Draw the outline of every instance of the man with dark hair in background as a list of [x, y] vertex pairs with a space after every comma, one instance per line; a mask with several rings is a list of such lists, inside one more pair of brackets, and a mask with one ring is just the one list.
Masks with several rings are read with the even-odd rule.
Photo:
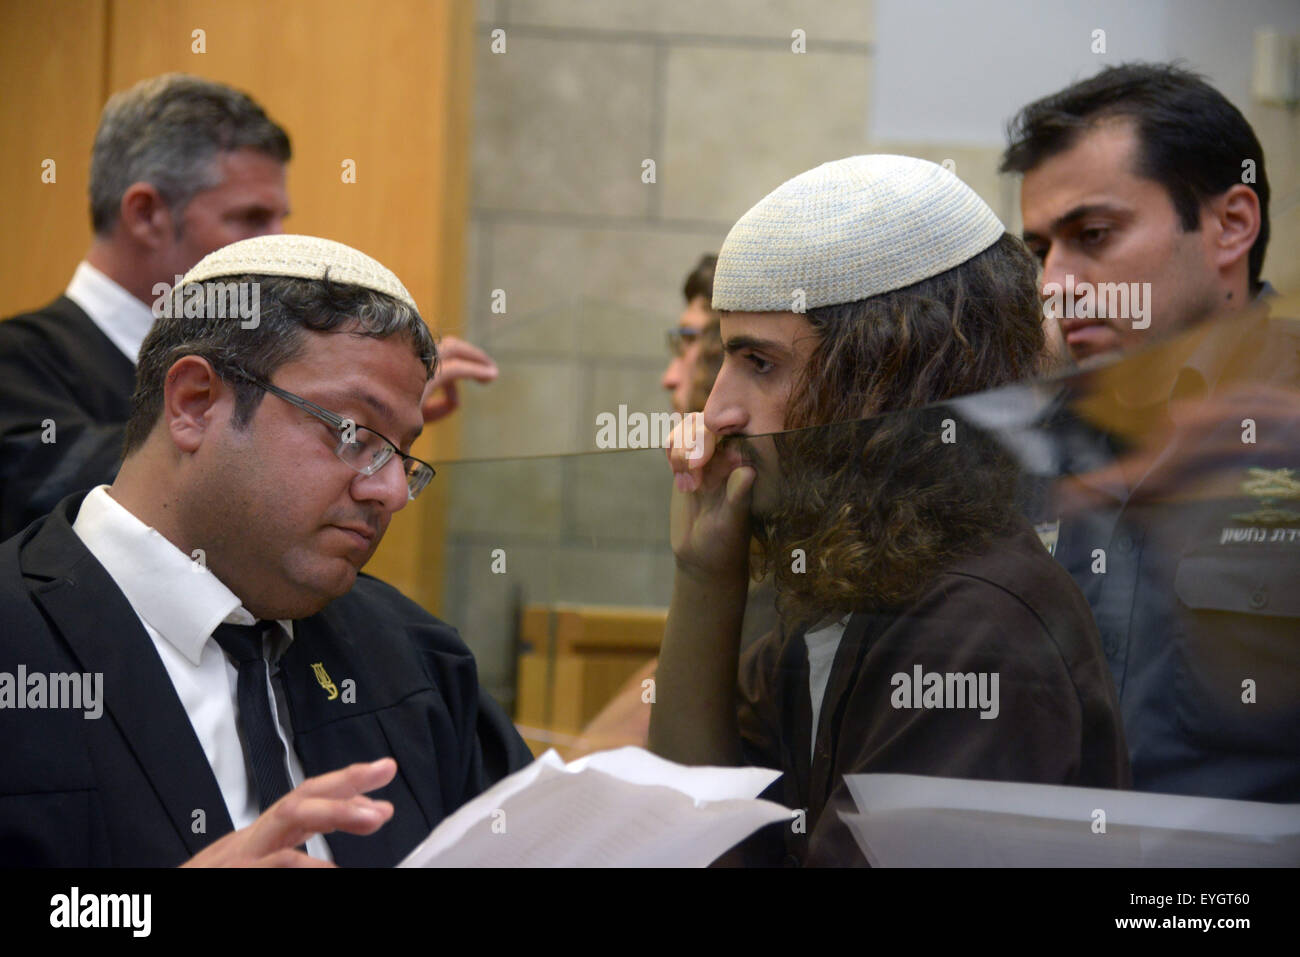
[[[783, 828], [787, 853], [802, 864], [863, 861], [838, 813], [847, 799], [846, 774], [883, 772], [1110, 787], [1128, 784], [1128, 768], [1113, 692], [1087, 605], [1014, 508], [1014, 469], [969, 425], [949, 444], [932, 403], [1021, 380], [1037, 370], [1044, 344], [1031, 257], [970, 188], [939, 166], [905, 156], [860, 156], [825, 164], [782, 185], [743, 216], [722, 244], [713, 301], [720, 311], [724, 362], [703, 414], [684, 421], [668, 454], [675, 476], [670, 535], [677, 566], [651, 721], [651, 749], [688, 764], [751, 764], [782, 769], [777, 798], [806, 814], [806, 826]], [[932, 709], [899, 700], [897, 678], [915, 673], [1000, 677], [1000, 701], [982, 716], [971, 701]], [[739, 637], [751, 564], [751, 530], [762, 543], [761, 563], [774, 569], [781, 626], [739, 655]]]
[[1151, 284], [1151, 329], [1134, 328], [1130, 316], [1058, 317], [1072, 355], [1078, 360], [1147, 343], [1157, 335], [1186, 330], [1213, 316], [1245, 308], [1266, 289], [1260, 274], [1269, 237], [1269, 188], [1261, 145], [1243, 115], [1224, 97], [1196, 75], [1170, 64], [1133, 64], [1113, 67], [1025, 107], [1011, 122], [1001, 170], [1024, 173], [1021, 192], [1025, 242], [1043, 264], [1043, 284], [1088, 283], [1138, 281]]
[[[1269, 318], [1269, 287], [1261, 275], [1269, 233], [1269, 186], [1260, 142], [1239, 110], [1200, 77], [1176, 65], [1136, 63], [1113, 67], [1026, 106], [1011, 122], [1002, 169], [1024, 173], [1021, 194], [1025, 241], [1041, 262], [1045, 312], [1059, 324], [1072, 357], [1092, 367], [1123, 354], [1127, 358], [1067, 387], [1060, 418], [1099, 427], [1088, 451], [1079, 446], [1045, 518], [1059, 526], [1055, 553], [1090, 601], [1119, 695], [1137, 788], [1142, 790], [1271, 801], [1300, 802], [1300, 665], [1300, 608], [1294, 583], [1300, 578], [1300, 512], [1290, 506], [1300, 495], [1300, 329], [1293, 320]], [[1145, 298], [1145, 312], [1063, 308], [1062, 289], [1109, 288]]]
[[[284, 174], [292, 153], [288, 134], [248, 95], [219, 83], [179, 73], [150, 78], [111, 97], [103, 109], [91, 157], [90, 200], [93, 240], [64, 294], [43, 309], [0, 322], [0, 541], [47, 512], [67, 494], [110, 480], [117, 471], [139, 347], [155, 321], [151, 307], [167, 288], [207, 253], [237, 240], [280, 232], [290, 209]], [[455, 380], [468, 377], [490, 382], [497, 367], [477, 348], [448, 336], [442, 343], [444, 366], [426, 392], [424, 407], [428, 422], [451, 412], [457, 405]]]
[[[311, 237], [277, 235], [236, 242], [200, 260], [143, 343], [121, 469], [112, 484], [68, 496], [49, 514], [0, 546], [0, 673], [42, 679], [16, 689], [26, 704], [0, 707], [0, 860], [22, 866], [320, 865], [393, 866], [453, 810], [532, 758], [508, 719], [479, 686], [473, 657], [456, 632], [386, 584], [359, 573], [378, 546], [393, 515], [424, 490], [434, 470], [407, 453], [424, 426], [421, 403], [437, 359], [434, 343], [408, 291], [388, 269], [353, 248]], [[256, 323], [179, 307], [180, 297], [215, 285], [258, 290]], [[82, 680], [75, 701], [50, 701], [58, 674]]]

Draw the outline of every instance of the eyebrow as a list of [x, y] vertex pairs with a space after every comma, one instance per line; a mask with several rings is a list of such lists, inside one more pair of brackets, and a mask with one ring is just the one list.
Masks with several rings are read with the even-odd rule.
[[[1127, 218], [1131, 214], [1128, 208], [1113, 204], [1105, 203], [1080, 204], [1052, 221], [1049, 227], [1049, 232], [1054, 233], [1092, 215], [1107, 215]], [[1022, 238], [1027, 242], [1034, 240], [1042, 240], [1046, 238], [1032, 231], [1027, 230], [1022, 233]]]
[[[373, 409], [387, 422], [397, 422], [399, 417], [389, 405], [377, 396], [365, 390], [350, 390], [346, 392], [336, 391], [323, 393], [326, 400], [318, 403], [327, 409], [332, 405], [345, 405], [354, 400], [359, 400]], [[399, 437], [399, 444], [408, 448], [423, 433], [423, 424]]]
[[723, 345], [723, 352], [729, 355], [743, 349], [754, 349], [782, 356], [789, 355], [788, 349], [776, 340], [768, 340], [744, 334], [727, 337]]
[[[234, 207], [227, 212], [227, 216], [240, 218], [255, 214], [270, 217], [277, 215], [277, 211], [275, 207], [259, 202], [252, 202]], [[282, 215], [287, 218], [288, 210]]]

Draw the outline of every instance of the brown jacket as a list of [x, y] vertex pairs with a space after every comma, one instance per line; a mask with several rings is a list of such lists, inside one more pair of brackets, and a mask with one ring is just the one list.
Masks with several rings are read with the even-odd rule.
[[[1124, 788], [1130, 786], [1130, 771], [1115, 693], [1089, 607], [1067, 573], [1056, 564], [1028, 525], [1019, 520], [1014, 531], [937, 575], [918, 600], [902, 612], [853, 614], [841, 639], [825, 691], [815, 749], [812, 745], [807, 653], [802, 633], [773, 632], [747, 650], [741, 660], [739, 723], [747, 762], [784, 771], [769, 797], [806, 812], [805, 832], [783, 825], [786, 864], [865, 864], [865, 859], [836, 811], [855, 809], [842, 778], [844, 774], [891, 772], [962, 778]], [[915, 676], [917, 665], [925, 672], [998, 675], [997, 717], [981, 717], [980, 707], [916, 707], [895, 675]], [[777, 863], [780, 853], [768, 832], [746, 848], [749, 863]]]

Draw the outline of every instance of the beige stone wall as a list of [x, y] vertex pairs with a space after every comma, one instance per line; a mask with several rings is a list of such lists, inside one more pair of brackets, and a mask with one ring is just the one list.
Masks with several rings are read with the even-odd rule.
[[[1021, 229], [1017, 179], [996, 173], [1001, 148], [939, 143], [875, 142], [869, 136], [875, 14], [871, 0], [809, 4], [790, 0], [480, 0], [476, 22], [471, 205], [464, 333], [499, 360], [501, 379], [487, 390], [469, 386], [460, 422], [462, 457], [514, 460], [446, 467], [450, 506], [443, 616], [457, 624], [475, 649], [487, 685], [505, 703], [511, 700], [515, 603], [523, 601], [667, 604], [672, 566], [666, 540], [667, 476], [659, 451], [554, 457], [594, 449], [598, 412], [668, 410], [668, 397], [658, 385], [665, 363], [664, 336], [682, 308], [680, 285], [700, 254], [717, 248], [734, 220], [780, 182], [821, 162], [862, 152], [899, 152], [950, 164], [1016, 233]], [[1250, 114], [1265, 144], [1276, 197], [1291, 204], [1278, 212], [1267, 275], [1282, 289], [1297, 285], [1297, 113], [1261, 107]], [[492, 550], [505, 551], [507, 574], [492, 573]], [[506, 52], [491, 53], [492, 31], [505, 30]], [[793, 30], [805, 31], [806, 53], [791, 52]], [[492, 314], [492, 292], [505, 292], [506, 314]], [[642, 183], [643, 160], [656, 163], [656, 183]]]
[[1293, 301], [1300, 292], [1300, 109], [1254, 103], [1242, 109], [1261, 141], [1271, 190], [1270, 215], [1270, 240], [1262, 274], [1279, 292]]
[[[870, 142], [868, 135], [874, 16], [871, 2], [641, 0], [486, 0], [478, 5], [466, 335], [498, 359], [501, 378], [488, 389], [469, 388], [461, 422], [461, 455], [469, 459], [555, 454], [594, 450], [598, 412], [670, 410], [659, 380], [666, 362], [664, 335], [682, 309], [681, 284], [700, 254], [717, 249], [730, 226], [749, 206], [786, 179], [825, 161], [864, 152], [893, 151], [946, 160], [1005, 218], [1015, 212], [1014, 184], [996, 174], [997, 150]], [[446, 466], [450, 506], [443, 616], [457, 624], [475, 649], [487, 685], [503, 702], [511, 700], [515, 602], [522, 600], [666, 605], [672, 569], [666, 534], [667, 476], [660, 451], [647, 451]], [[507, 574], [491, 572], [493, 548], [506, 552]], [[506, 314], [490, 311], [495, 289], [506, 292]], [[505, 53], [490, 52], [494, 29], [505, 30]], [[643, 160], [655, 160], [656, 183], [642, 183]], [[804, 30], [807, 52], [792, 53], [793, 30]]]

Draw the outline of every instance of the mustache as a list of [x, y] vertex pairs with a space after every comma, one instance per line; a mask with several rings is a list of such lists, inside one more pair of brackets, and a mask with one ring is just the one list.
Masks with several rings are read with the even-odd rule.
[[716, 446], [715, 455], [729, 455], [733, 454], [740, 458], [743, 464], [753, 467], [757, 466], [758, 456], [754, 447], [747, 436], [736, 434], [729, 434], [721, 437]]

